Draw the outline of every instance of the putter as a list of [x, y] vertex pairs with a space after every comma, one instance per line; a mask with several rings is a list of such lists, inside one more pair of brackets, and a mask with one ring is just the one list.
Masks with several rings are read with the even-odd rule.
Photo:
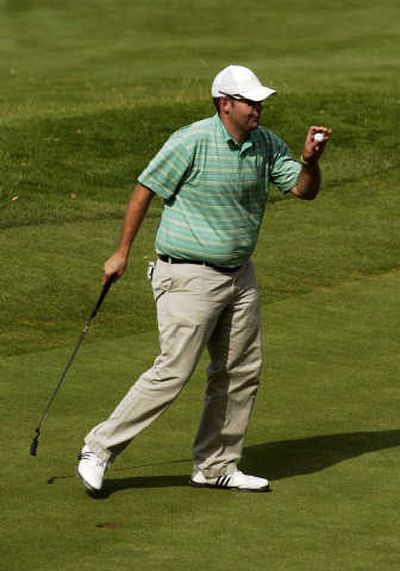
[[112, 276], [103, 286], [99, 297], [82, 332], [80, 337], [67, 363], [55, 388], [43, 413], [35, 430], [35, 434], [30, 449], [30, 453], [33, 457], [37, 455], [38, 442], [42, 426], [48, 415], [51, 407], [64, 381], [68, 371], [73, 362], [84, 339], [88, 331], [90, 325], [100, 308], [116, 276]]

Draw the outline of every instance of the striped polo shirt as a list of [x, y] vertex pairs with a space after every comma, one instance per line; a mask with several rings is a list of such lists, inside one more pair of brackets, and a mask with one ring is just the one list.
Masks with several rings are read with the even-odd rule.
[[243, 264], [251, 255], [255, 247], [268, 195], [268, 187], [270, 181], [285, 194], [296, 185], [301, 166], [292, 156], [288, 146], [269, 130], [259, 127], [252, 131], [241, 147], [233, 140], [217, 114], [212, 117], [201, 120], [173, 133], [137, 180], [164, 200], [164, 206], [156, 238], [156, 253], [178, 258], [198, 260], [224, 266], [237, 266]]

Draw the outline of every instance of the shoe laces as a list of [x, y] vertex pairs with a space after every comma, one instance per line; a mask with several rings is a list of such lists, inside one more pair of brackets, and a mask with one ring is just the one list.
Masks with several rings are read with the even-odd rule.
[[107, 466], [107, 461], [105, 460], [101, 460], [94, 452], [90, 451], [80, 452], [80, 460], [90, 460], [95, 461], [96, 467], [102, 468]]

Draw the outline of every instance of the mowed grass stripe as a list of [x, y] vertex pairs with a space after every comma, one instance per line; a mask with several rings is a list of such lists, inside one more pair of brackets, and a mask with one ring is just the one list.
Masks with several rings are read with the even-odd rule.
[[[399, 198], [395, 171], [383, 181], [380, 177], [367, 177], [360, 182], [340, 185], [327, 191], [324, 187], [318, 200], [310, 204], [289, 199], [268, 205], [258, 247], [254, 258], [258, 279], [265, 304], [320, 287], [332, 287], [341, 283], [398, 269], [397, 245]], [[7, 229], [3, 233], [0, 251], [4, 258], [13, 253], [13, 261], [8, 271], [0, 276], [1, 294], [1, 351], [5, 354], [19, 353], [70, 342], [83, 324], [98, 293], [103, 263], [117, 243], [124, 207], [122, 205], [115, 220], [42, 225]], [[133, 322], [140, 332], [154, 326], [154, 317], [151, 293], [145, 274], [148, 260], [154, 258], [154, 240], [161, 204], [156, 200], [136, 242], [127, 276], [111, 290], [107, 303], [109, 311], [103, 319], [102, 311], [96, 320], [107, 325], [100, 335], [121, 335]], [[10, 278], [14, 286], [9, 287]]]
[[[201, 117], [214, 113], [211, 103], [206, 100], [200, 102], [158, 105], [154, 108], [140, 107], [118, 109], [63, 118], [47, 117], [4, 128], [0, 140], [2, 186], [0, 190], [1, 226], [20, 225], [113, 217], [117, 216], [138, 175], [172, 131]], [[306, 127], [310, 123], [327, 123], [334, 129], [334, 136], [323, 162], [326, 189], [337, 188], [341, 185], [365, 177], [381, 176], [398, 168], [396, 155], [398, 118], [392, 114], [395, 98], [387, 95], [357, 95], [355, 102], [349, 94], [333, 93], [329, 98], [325, 95], [298, 96], [290, 95], [265, 105], [265, 125], [288, 141], [296, 155], [300, 154]], [[371, 139], [374, 133], [379, 133], [379, 153], [375, 152]]]
[[[148, 334], [128, 336], [124, 339], [100, 341], [84, 346], [44, 428], [38, 458], [34, 461], [28, 455], [29, 436], [27, 427], [36, 423], [35, 401], [30, 386], [38, 386], [36, 394], [43, 400], [53, 383], [59, 364], [66, 356], [66, 349], [4, 359], [2, 372], [21, 378], [18, 395], [9, 381], [3, 393], [11, 408], [20, 407], [18, 428], [6, 437], [5, 449], [13, 449], [18, 472], [5, 478], [5, 485], [14, 498], [3, 513], [4, 538], [17, 548], [28, 541], [31, 568], [50, 568], [58, 554], [48, 551], [49, 563], [43, 563], [41, 550], [35, 547], [38, 527], [53, 545], [65, 550], [62, 568], [72, 569], [77, 557], [67, 547], [73, 544], [82, 551], [82, 564], [106, 570], [113, 560], [124, 566], [136, 561], [146, 570], [160, 557], [152, 552], [163, 545], [163, 566], [170, 570], [179, 562], [201, 569], [205, 549], [214, 569], [220, 570], [220, 558], [231, 563], [235, 559], [255, 567], [262, 557], [296, 570], [290, 546], [301, 550], [301, 559], [296, 558], [297, 567], [317, 570], [335, 540], [340, 540], [340, 550], [334, 553], [345, 563], [355, 560], [355, 569], [366, 569], [371, 561], [386, 571], [396, 562], [398, 497], [391, 492], [400, 432], [386, 427], [395, 425], [397, 414], [395, 395], [396, 356], [399, 352], [396, 314], [399, 273], [339, 286], [332, 291], [316, 291], [297, 299], [286, 299], [268, 309], [265, 376], [246, 443], [243, 466], [261, 474], [270, 473], [275, 491], [267, 501], [241, 494], [196, 493], [183, 485], [190, 468], [190, 446], [200, 412], [200, 401], [204, 386], [203, 363], [174, 407], [135, 442], [115, 464], [108, 477], [112, 484], [107, 500], [96, 502], [85, 497], [73, 474], [72, 461], [86, 427], [102, 418], [150, 357], [156, 343]], [[233, 552], [230, 543], [236, 535], [230, 528], [217, 532], [232, 512], [240, 509], [241, 549]], [[33, 516], [20, 522], [18, 536], [13, 531], [14, 510], [21, 511], [28, 496]], [[94, 537], [102, 540], [104, 558], [82, 547]], [[98, 524], [109, 522], [115, 526], [103, 540]], [[186, 543], [196, 532], [197, 548], [189, 551]], [[35, 509], [51, 498], [52, 512]], [[169, 446], [159, 447], [166, 434], [174, 435]], [[59, 534], [59, 512], [68, 533]], [[268, 522], [269, 542], [264, 542], [266, 527], [259, 522]], [[79, 541], [71, 530], [79, 524]], [[311, 538], [318, 532], [318, 548]], [[370, 329], [377, 335], [368, 337]]]

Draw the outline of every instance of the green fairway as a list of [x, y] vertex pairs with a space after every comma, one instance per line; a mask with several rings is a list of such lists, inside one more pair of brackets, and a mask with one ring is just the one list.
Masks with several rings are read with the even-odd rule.
[[[0, 164], [0, 363], [2, 428], [1, 533], [0, 569], [7, 571], [149, 570], [176, 571], [261, 571], [393, 571], [400, 567], [399, 511], [399, 302], [399, 254], [400, 170], [398, 157], [400, 20], [397, 2], [283, 0], [279, 3], [195, 1], [61, 0], [0, 0], [1, 107]], [[308, 204], [273, 192], [254, 259], [261, 294], [264, 322], [265, 370], [243, 454], [242, 469], [271, 479], [273, 492], [265, 495], [194, 489], [186, 485], [191, 469], [191, 446], [201, 411], [206, 356], [179, 400], [114, 463], [99, 499], [89, 497], [75, 476], [75, 456], [87, 431], [109, 412], [157, 353], [157, 334], [152, 295], [145, 275], [148, 261], [154, 259], [154, 236], [162, 203], [154, 200], [135, 246], [126, 277], [113, 286], [86, 339], [43, 428], [37, 459], [28, 455], [35, 428], [99, 294], [103, 263], [116, 244], [127, 199], [137, 176], [168, 135], [177, 128], [213, 113], [209, 85], [217, 72], [230, 62], [247, 65], [280, 93], [264, 105], [263, 123], [287, 141], [298, 156], [309, 124], [326, 124], [335, 132], [322, 161], [323, 185], [319, 199]]]

